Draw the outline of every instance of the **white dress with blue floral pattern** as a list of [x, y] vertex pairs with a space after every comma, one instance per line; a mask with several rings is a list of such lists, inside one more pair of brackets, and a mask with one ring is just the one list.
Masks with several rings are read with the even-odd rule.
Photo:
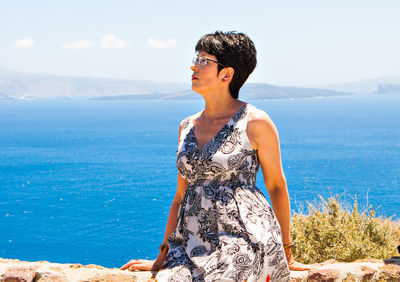
[[268, 202], [263, 194], [256, 186], [256, 176], [259, 166], [257, 151], [252, 148], [247, 137], [246, 131], [249, 112], [253, 106], [245, 104], [203, 148], [198, 149], [194, 131], [193, 116], [186, 118], [181, 125], [181, 133], [177, 153], [177, 167], [180, 174], [189, 183], [179, 209], [177, 227], [168, 239], [169, 249], [166, 263], [168, 268], [159, 271], [156, 277], [157, 281], [265, 281], [268, 275], [272, 281], [288, 281], [290, 276], [282, 242], [280, 227]]

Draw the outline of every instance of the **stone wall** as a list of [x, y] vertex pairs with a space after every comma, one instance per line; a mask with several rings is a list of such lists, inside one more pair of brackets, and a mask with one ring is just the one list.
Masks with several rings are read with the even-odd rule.
[[[154, 274], [148, 271], [141, 271], [131, 272], [126, 270], [122, 271], [116, 268], [111, 269], [96, 265], [66, 264], [52, 263], [44, 261], [34, 262], [28, 262], [11, 259], [0, 259], [0, 281], [3, 282], [65, 282], [69, 281], [78, 282], [92, 282], [96, 281], [109, 282], [148, 281]], [[395, 257], [385, 260], [365, 259], [350, 263], [339, 263], [334, 260], [330, 260], [320, 264], [313, 265], [315, 269], [308, 271], [291, 271], [291, 277], [290, 281], [373, 281], [400, 281], [400, 257]]]

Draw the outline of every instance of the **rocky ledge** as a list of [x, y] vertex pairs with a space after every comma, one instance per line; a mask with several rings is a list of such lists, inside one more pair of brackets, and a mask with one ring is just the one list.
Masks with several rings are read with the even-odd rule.
[[[148, 281], [154, 274], [148, 271], [122, 271], [116, 268], [111, 269], [96, 265], [68, 264], [51, 263], [46, 261], [32, 262], [28, 262], [12, 259], [0, 259], [0, 282], [50, 282], [83, 281], [87, 282], [102, 281], [116, 282], [141, 281]], [[360, 260], [350, 263], [343, 263], [332, 260], [327, 261], [323, 263], [314, 265], [315, 269], [308, 271], [291, 271], [291, 277], [290, 281], [373, 281], [400, 281], [400, 257], [395, 257], [385, 260], [368, 259]]]

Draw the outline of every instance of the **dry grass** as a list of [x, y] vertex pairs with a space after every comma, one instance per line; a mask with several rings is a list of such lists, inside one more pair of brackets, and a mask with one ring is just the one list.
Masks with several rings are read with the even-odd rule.
[[306, 214], [302, 212], [294, 214], [292, 218], [292, 239], [294, 244], [293, 253], [295, 258], [299, 261], [305, 263], [315, 263], [333, 259], [340, 261], [349, 262], [365, 258], [374, 258], [378, 259], [389, 258], [393, 256], [398, 255], [396, 247], [400, 244], [400, 223], [389, 218], [376, 217], [376, 211], [369, 209], [360, 213], [358, 210], [357, 200], [355, 199], [352, 209], [346, 208], [347, 204], [341, 204], [338, 199], [337, 195], [326, 200], [320, 196], [320, 201], [314, 204], [308, 203], [308, 210]]

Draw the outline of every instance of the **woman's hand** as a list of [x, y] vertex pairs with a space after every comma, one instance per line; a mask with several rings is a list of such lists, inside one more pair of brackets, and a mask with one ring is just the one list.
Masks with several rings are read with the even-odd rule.
[[139, 259], [131, 260], [119, 269], [121, 270], [125, 270], [127, 269], [131, 271], [137, 270], [150, 271], [159, 271], [162, 267], [165, 261], [166, 257], [166, 253], [164, 252], [160, 252], [156, 260], [147, 260]]
[[285, 253], [289, 268], [289, 270], [298, 271], [303, 271], [310, 270], [314, 268], [313, 266], [303, 264], [295, 261], [292, 254], [291, 249], [292, 248], [288, 247], [286, 248], [285, 249]]

